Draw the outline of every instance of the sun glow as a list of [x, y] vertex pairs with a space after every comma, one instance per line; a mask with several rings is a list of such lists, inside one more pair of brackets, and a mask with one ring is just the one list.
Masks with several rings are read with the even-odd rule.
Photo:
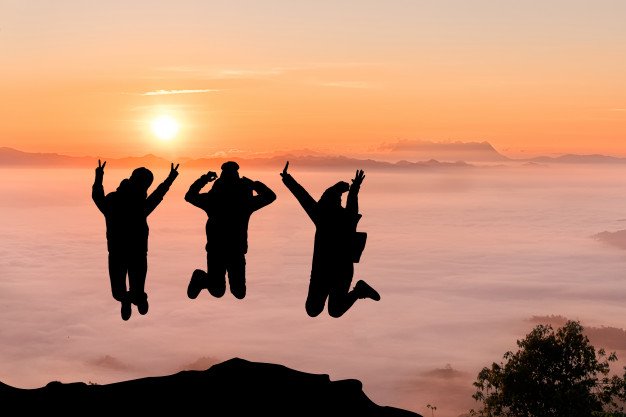
[[156, 137], [162, 140], [167, 141], [171, 140], [176, 137], [179, 130], [179, 125], [177, 121], [173, 118], [169, 116], [161, 116], [156, 118], [151, 122], [151, 126], [152, 130]]

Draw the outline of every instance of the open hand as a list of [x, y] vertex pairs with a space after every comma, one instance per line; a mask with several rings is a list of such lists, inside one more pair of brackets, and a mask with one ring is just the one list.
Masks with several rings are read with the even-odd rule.
[[288, 175], [289, 175], [287, 171], [289, 166], [289, 161], [287, 161], [285, 166], [283, 170], [280, 174], [283, 178]]
[[364, 171], [362, 170], [357, 170], [354, 179], [352, 179], [352, 185], [359, 186], [361, 185], [365, 177]]
[[106, 165], [106, 161], [103, 162], [105, 163], [101, 163], [101, 160], [98, 160], [98, 166], [95, 171], [96, 171], [96, 174], [101, 175], [105, 174], [104, 173], [104, 169]]

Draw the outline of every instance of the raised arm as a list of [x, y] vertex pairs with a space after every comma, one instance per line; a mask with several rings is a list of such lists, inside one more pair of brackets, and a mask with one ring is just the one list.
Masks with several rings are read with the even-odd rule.
[[358, 215], [359, 208], [358, 207], [358, 193], [361, 185], [365, 177], [363, 170], [357, 170], [354, 178], [350, 187], [347, 198], [346, 208], [349, 213], [353, 215]]
[[172, 162], [170, 172], [167, 178], [147, 197], [146, 202], [146, 216], [148, 216], [160, 203], [163, 199], [165, 195], [168, 191], [170, 187], [178, 175], [178, 171], [179, 163], [174, 168], [174, 164]]
[[217, 178], [217, 174], [213, 171], [209, 171], [208, 173], [203, 175], [194, 182], [189, 188], [189, 189], [185, 195], [185, 200], [195, 206], [204, 209], [206, 209], [209, 203], [208, 194], [200, 194], [201, 189], [209, 183], [213, 181]]
[[317, 219], [316, 213], [317, 203], [305, 189], [287, 172], [289, 162], [287, 162], [284, 169], [280, 174], [283, 182], [296, 198], [300, 204], [304, 209], [314, 223], [316, 223]]
[[252, 188], [257, 194], [252, 200], [251, 211], [255, 211], [260, 209], [270, 204], [276, 200], [276, 194], [268, 187], [260, 181], [253, 181], [252, 184]]
[[103, 187], [103, 183], [104, 169], [106, 165], [106, 160], [103, 164], [99, 159], [98, 161], [98, 166], [95, 170], [95, 178], [94, 183], [92, 187], [92, 198], [99, 210], [104, 214], [105, 212], [105, 196]]

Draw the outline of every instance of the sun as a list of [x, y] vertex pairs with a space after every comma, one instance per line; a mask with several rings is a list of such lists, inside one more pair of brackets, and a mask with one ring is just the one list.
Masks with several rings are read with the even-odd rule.
[[179, 124], [175, 119], [170, 116], [160, 116], [151, 121], [151, 127], [153, 132], [156, 136], [158, 138], [165, 141], [168, 141], [174, 138], [177, 134], [179, 130]]

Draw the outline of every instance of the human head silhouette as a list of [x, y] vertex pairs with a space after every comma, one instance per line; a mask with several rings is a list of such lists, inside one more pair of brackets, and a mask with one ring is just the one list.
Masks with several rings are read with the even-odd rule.
[[321, 206], [326, 207], [341, 207], [341, 195], [349, 190], [349, 183], [341, 181], [326, 189], [320, 198], [318, 202]]
[[235, 183], [240, 177], [238, 172], [239, 166], [236, 162], [232, 161], [228, 161], [223, 163], [221, 167], [222, 171], [220, 177], [221, 180], [226, 183]]
[[131, 175], [129, 181], [138, 188], [142, 190], [147, 191], [153, 181], [154, 176], [151, 171], [144, 167], [141, 167], [134, 170]]

